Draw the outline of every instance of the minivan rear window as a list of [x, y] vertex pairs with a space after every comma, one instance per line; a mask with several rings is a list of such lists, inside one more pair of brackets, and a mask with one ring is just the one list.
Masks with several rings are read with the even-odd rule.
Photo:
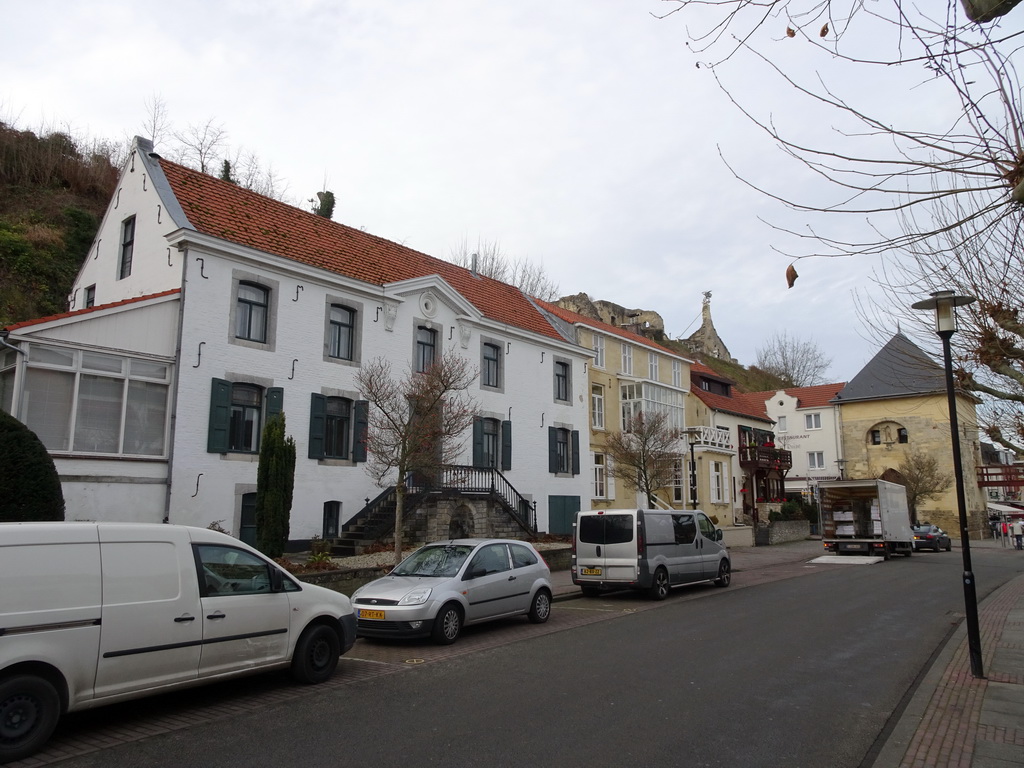
[[633, 515], [614, 514], [610, 515], [581, 515], [578, 535], [581, 542], [602, 545], [624, 543], [632, 541], [634, 536], [634, 519]]

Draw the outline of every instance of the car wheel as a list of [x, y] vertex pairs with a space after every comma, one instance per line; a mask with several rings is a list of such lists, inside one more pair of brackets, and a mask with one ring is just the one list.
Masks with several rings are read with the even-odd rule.
[[324, 682], [332, 676], [337, 666], [341, 651], [340, 641], [335, 630], [325, 624], [318, 624], [307, 628], [303, 633], [296, 646], [292, 662], [292, 674], [298, 681], [309, 684], [316, 684]]
[[946, 546], [945, 547], [945, 551], [950, 552], [951, 550], [951, 540], [947, 540]]
[[714, 581], [715, 586], [722, 587], [728, 587], [731, 582], [731, 567], [729, 562], [725, 560], [721, 560], [718, 572], [718, 576]]
[[539, 589], [533, 598], [528, 615], [530, 622], [537, 624], [546, 622], [550, 616], [551, 608], [551, 596], [546, 589]]
[[591, 586], [581, 586], [581, 590], [583, 597], [591, 598], [600, 597], [601, 591], [599, 588]]
[[60, 698], [52, 683], [42, 678], [30, 675], [18, 675], [0, 681], [0, 764], [25, 758], [39, 750], [48, 739], [56, 726], [60, 713]]
[[458, 638], [462, 627], [462, 613], [460, 607], [454, 603], [448, 603], [441, 608], [434, 621], [431, 633], [432, 638], [435, 643], [443, 645], [453, 644]]
[[659, 567], [655, 572], [652, 584], [649, 592], [652, 599], [659, 601], [663, 600], [668, 596], [669, 590], [669, 582], [666, 569]]

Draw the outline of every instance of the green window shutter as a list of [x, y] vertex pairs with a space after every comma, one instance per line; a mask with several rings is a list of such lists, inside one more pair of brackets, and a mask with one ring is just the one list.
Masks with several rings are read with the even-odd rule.
[[580, 460], [579, 437], [579, 431], [574, 429], [571, 433], [571, 473], [574, 475], [580, 475]]
[[357, 400], [354, 404], [354, 426], [352, 452], [352, 459], [356, 462], [365, 462], [367, 459], [367, 451], [366, 444], [368, 429], [369, 402], [365, 400]]
[[479, 417], [474, 417], [473, 425], [472, 446], [472, 465], [475, 467], [484, 467], [483, 446], [483, 419]]
[[277, 387], [270, 387], [266, 389], [266, 416], [267, 420], [283, 411], [283, 388]]
[[208, 452], [223, 453], [228, 452], [231, 409], [231, 395], [232, 385], [229, 381], [213, 378], [212, 383], [208, 429]]
[[559, 471], [558, 464], [557, 439], [557, 431], [555, 427], [549, 427], [549, 472], [556, 473]]
[[324, 441], [326, 414], [326, 397], [317, 393], [311, 393], [308, 458], [313, 459], [324, 459]]
[[508, 471], [512, 469], [512, 422], [504, 419], [501, 423], [501, 471]]

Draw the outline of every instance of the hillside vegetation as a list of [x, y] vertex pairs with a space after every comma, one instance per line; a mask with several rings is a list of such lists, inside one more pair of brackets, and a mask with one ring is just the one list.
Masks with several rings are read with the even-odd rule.
[[14, 322], [65, 311], [71, 286], [80, 266], [88, 252], [103, 213], [116, 185], [119, 162], [116, 149], [110, 145], [83, 146], [67, 134], [55, 132], [40, 136], [30, 131], [20, 131], [0, 121], [0, 327]]

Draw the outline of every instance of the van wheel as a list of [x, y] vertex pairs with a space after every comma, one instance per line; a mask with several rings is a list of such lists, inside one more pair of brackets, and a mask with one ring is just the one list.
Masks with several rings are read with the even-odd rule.
[[333, 674], [337, 666], [341, 651], [340, 641], [335, 630], [325, 624], [318, 624], [307, 628], [297, 643], [292, 662], [292, 674], [298, 681], [308, 684], [317, 684], [327, 681]]
[[60, 698], [52, 683], [42, 678], [30, 675], [18, 675], [0, 681], [0, 764], [25, 758], [39, 750], [52, 734], [60, 714]]
[[650, 595], [652, 599], [659, 601], [666, 599], [669, 592], [669, 582], [666, 569], [659, 567], [655, 572], [652, 584], [650, 588]]
[[462, 614], [459, 606], [455, 603], [448, 603], [442, 607], [435, 618], [431, 633], [432, 640], [437, 644], [446, 645], [454, 643], [459, 637], [462, 626]]
[[714, 582], [715, 586], [722, 587], [728, 587], [731, 582], [731, 567], [729, 562], [725, 560], [721, 560], [718, 571], [718, 575]]
[[528, 615], [530, 622], [537, 624], [546, 622], [550, 616], [551, 608], [551, 597], [546, 589], [539, 589], [533, 598]]

